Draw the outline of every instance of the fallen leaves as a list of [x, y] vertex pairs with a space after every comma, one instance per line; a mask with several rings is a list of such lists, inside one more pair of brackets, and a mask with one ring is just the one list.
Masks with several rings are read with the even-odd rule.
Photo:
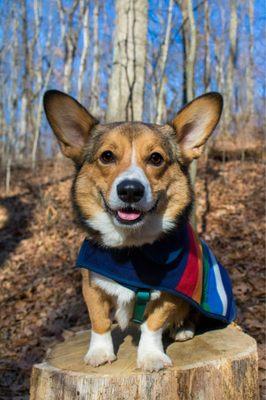
[[[0, 362], [0, 399], [28, 398], [29, 378], [32, 364], [40, 361], [54, 340], [61, 340], [72, 332], [88, 327], [88, 318], [86, 309], [82, 299], [79, 273], [73, 269], [77, 252], [84, 235], [73, 225], [70, 198], [71, 170], [66, 166], [60, 167], [50, 164], [42, 167], [34, 177], [27, 171], [16, 171], [17, 183], [9, 196], [1, 198], [0, 221], [1, 225], [0, 236], [1, 262], [0, 277], [1, 292], [0, 351], [2, 358]], [[264, 247], [265, 227], [265, 218], [264, 167], [261, 163], [232, 161], [224, 164], [210, 161], [206, 170], [204, 162], [199, 167], [197, 186], [197, 209], [199, 230], [222, 263], [228, 270], [232, 279], [238, 308], [238, 322], [244, 330], [256, 338], [259, 344], [261, 380], [265, 366], [264, 336], [265, 316], [265, 251]]]

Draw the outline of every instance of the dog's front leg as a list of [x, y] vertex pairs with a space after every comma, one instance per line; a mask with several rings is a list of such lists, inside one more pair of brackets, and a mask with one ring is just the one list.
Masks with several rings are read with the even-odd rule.
[[91, 332], [91, 337], [88, 351], [84, 358], [85, 363], [89, 364], [95, 367], [106, 363], [110, 363], [116, 359], [114, 352], [113, 344], [111, 334], [111, 325], [112, 323], [109, 316], [111, 304], [110, 298], [99, 288], [91, 285], [88, 270], [82, 269], [82, 286], [83, 296], [88, 309], [92, 327]]
[[166, 354], [163, 348], [162, 337], [163, 331], [166, 327], [167, 323], [174, 319], [180, 318], [180, 320], [184, 318], [188, 311], [188, 307], [182, 300], [168, 294], [162, 293], [159, 299], [150, 302], [146, 313], [147, 317], [146, 321], [141, 325], [141, 336], [138, 348], [137, 365], [140, 368], [146, 371], [156, 371], [172, 365], [171, 359]]

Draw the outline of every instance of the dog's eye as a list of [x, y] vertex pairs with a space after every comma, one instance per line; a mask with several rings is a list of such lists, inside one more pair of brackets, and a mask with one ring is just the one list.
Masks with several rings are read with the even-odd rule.
[[115, 156], [112, 151], [108, 150], [106, 151], [105, 151], [101, 154], [100, 159], [102, 163], [107, 164], [113, 163], [115, 160]]
[[157, 152], [155, 152], [151, 154], [148, 160], [149, 163], [155, 166], [158, 166], [162, 165], [162, 164], [164, 160], [163, 156], [159, 153]]

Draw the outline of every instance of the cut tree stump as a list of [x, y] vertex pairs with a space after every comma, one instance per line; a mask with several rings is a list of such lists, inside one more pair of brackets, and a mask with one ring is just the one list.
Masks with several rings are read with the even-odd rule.
[[75, 399], [84, 400], [169, 400], [255, 400], [259, 399], [258, 386], [258, 371], [257, 348], [255, 340], [243, 332], [233, 324], [225, 328], [209, 331], [195, 336], [192, 340], [185, 342], [175, 342], [168, 345], [166, 351], [173, 361], [173, 367], [158, 372], [146, 373], [136, 368], [136, 357], [139, 335], [138, 326], [130, 326], [126, 332], [122, 333], [116, 325], [112, 331], [118, 359], [110, 365], [105, 365], [95, 368], [85, 365], [83, 359], [88, 347], [89, 331], [80, 332], [57, 344], [51, 349], [47, 358], [43, 363], [34, 365], [31, 380], [30, 400], [71, 400]]

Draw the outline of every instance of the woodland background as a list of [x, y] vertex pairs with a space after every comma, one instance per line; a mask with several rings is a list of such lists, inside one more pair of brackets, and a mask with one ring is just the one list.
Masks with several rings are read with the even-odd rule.
[[78, 99], [101, 121], [124, 120], [141, 120], [160, 123], [171, 119], [184, 103], [205, 92], [217, 89], [224, 97], [224, 113], [216, 132], [198, 166], [196, 182], [198, 229], [227, 268], [232, 278], [238, 307], [238, 322], [244, 330], [257, 339], [259, 347], [261, 394], [266, 396], [265, 383], [265, 241], [265, 169], [263, 163], [266, 89], [265, 68], [265, 2], [261, 0], [216, 0], [49, 0], [0, 0], [0, 146], [1, 163], [0, 202], [0, 305], [0, 399], [27, 399], [30, 374], [32, 363], [39, 361], [54, 340], [61, 340], [72, 332], [88, 326], [86, 310], [82, 300], [79, 275], [73, 268], [77, 251], [82, 241], [82, 235], [73, 223], [69, 195], [73, 168], [71, 163], [62, 159], [43, 113], [42, 97], [45, 90], [54, 88], [67, 92]]

